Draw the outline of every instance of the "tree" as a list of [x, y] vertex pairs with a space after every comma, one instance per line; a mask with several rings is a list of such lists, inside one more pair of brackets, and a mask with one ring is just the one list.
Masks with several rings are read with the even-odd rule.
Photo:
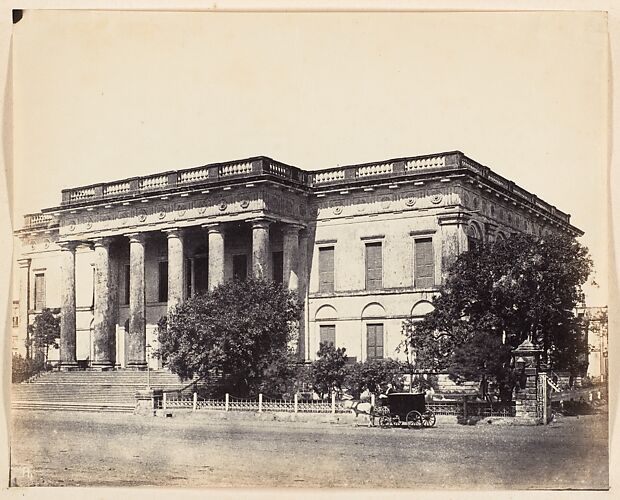
[[341, 390], [344, 381], [347, 373], [345, 366], [346, 364], [346, 348], [335, 348], [333, 344], [325, 342], [321, 342], [317, 354], [318, 358], [311, 365], [310, 379], [314, 390], [322, 397], [328, 394], [335, 390]]
[[404, 367], [402, 363], [390, 358], [386, 359], [372, 359], [357, 363], [351, 366], [347, 374], [347, 384], [354, 394], [358, 395], [367, 390], [372, 393], [377, 394], [381, 393], [390, 382], [397, 391], [403, 389], [403, 371]]
[[251, 279], [243, 281], [230, 281], [215, 287], [212, 291], [191, 297], [176, 307], [159, 325], [159, 347], [158, 354], [169, 368], [184, 379], [190, 379], [195, 376], [206, 377], [214, 373], [222, 374], [224, 387], [240, 395], [255, 394], [265, 389], [267, 380], [285, 378], [291, 359], [292, 351], [289, 345], [300, 314], [300, 306], [296, 295], [275, 282]]
[[43, 359], [46, 363], [49, 355], [49, 347], [59, 348], [58, 340], [60, 336], [60, 320], [51, 309], [45, 307], [40, 314], [36, 316], [33, 324], [28, 325], [29, 338], [27, 348], [33, 346]]
[[402, 328], [415, 354], [418, 368], [449, 372], [452, 378], [480, 381], [484, 392], [488, 379], [493, 379], [506, 390], [512, 384], [510, 367], [511, 351], [528, 337], [543, 348], [543, 361], [555, 369], [578, 371], [582, 369], [579, 353], [582, 347], [580, 320], [574, 314], [575, 306], [583, 301], [582, 287], [591, 272], [592, 266], [587, 250], [573, 238], [560, 234], [551, 234], [538, 238], [528, 235], [520, 234], [492, 244], [475, 247], [459, 256], [449, 270], [445, 283], [433, 301], [434, 309], [421, 321], [406, 320]]

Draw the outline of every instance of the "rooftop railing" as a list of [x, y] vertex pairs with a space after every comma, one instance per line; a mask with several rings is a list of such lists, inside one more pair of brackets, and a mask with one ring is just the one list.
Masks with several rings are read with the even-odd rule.
[[484, 166], [469, 158], [459, 151], [396, 159], [372, 163], [345, 166], [310, 172], [264, 157], [207, 165], [187, 169], [63, 190], [61, 206], [101, 201], [110, 199], [131, 197], [158, 191], [165, 191], [213, 184], [235, 179], [251, 178], [266, 175], [282, 179], [294, 184], [315, 188], [327, 188], [341, 185], [365, 183], [369, 181], [422, 175], [428, 173], [458, 170], [468, 170], [489, 181], [489, 183], [528, 202], [533, 206], [558, 218], [566, 223], [570, 223], [570, 216], [564, 213]]
[[258, 157], [245, 160], [200, 166], [192, 168], [100, 184], [62, 190], [62, 205], [68, 205], [135, 195], [156, 191], [162, 191], [178, 188], [189, 187], [195, 185], [210, 184], [229, 179], [249, 177], [263, 174], [267, 174], [299, 184], [307, 184], [308, 174], [297, 168], [263, 157]]
[[58, 223], [58, 218], [50, 214], [35, 213], [37, 214], [28, 214], [24, 216], [24, 227], [27, 229], [31, 229], [44, 228], [52, 226]]

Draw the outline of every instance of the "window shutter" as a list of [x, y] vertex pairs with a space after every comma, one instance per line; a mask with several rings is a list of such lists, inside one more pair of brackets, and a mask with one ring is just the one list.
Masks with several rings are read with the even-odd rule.
[[320, 343], [326, 342], [332, 345], [336, 346], [335, 337], [335, 325], [320, 325]]
[[381, 241], [377, 243], [370, 243], [366, 244], [366, 289], [371, 290], [382, 288], [382, 246]]
[[328, 293], [334, 291], [334, 247], [324, 247], [319, 249], [319, 292]]
[[415, 239], [415, 267], [414, 284], [416, 288], [426, 288], [433, 287], [435, 283], [434, 278], [434, 255], [432, 242], [431, 238]]

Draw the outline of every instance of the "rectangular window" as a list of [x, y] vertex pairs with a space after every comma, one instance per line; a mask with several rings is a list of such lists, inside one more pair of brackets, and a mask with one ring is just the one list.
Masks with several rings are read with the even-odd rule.
[[283, 282], [283, 252], [281, 251], [271, 253], [272, 254], [273, 278], [274, 282], [282, 284]]
[[366, 257], [365, 261], [366, 269], [366, 290], [372, 290], [381, 289], [383, 285], [382, 282], [382, 242], [366, 243]]
[[319, 250], [319, 292], [324, 293], [329, 293], [334, 291], [334, 247], [321, 247]]
[[128, 305], [130, 301], [130, 277], [131, 275], [130, 270], [130, 266], [131, 265], [127, 264], [123, 266], [124, 276], [124, 289], [123, 304]]
[[159, 302], [168, 302], [168, 261], [159, 261], [159, 275], [158, 298]]
[[367, 359], [382, 359], [384, 355], [383, 348], [383, 324], [367, 324]]
[[432, 238], [422, 238], [414, 240], [414, 258], [415, 262], [414, 277], [414, 284], [415, 288], [430, 288], [435, 285], [434, 274], [434, 256]]
[[247, 257], [244, 253], [239, 255], [233, 255], [233, 278], [239, 280], [247, 280]]
[[320, 343], [327, 343], [335, 346], [335, 325], [320, 325]]
[[34, 306], [35, 310], [39, 311], [45, 309], [45, 274], [39, 273], [35, 274], [34, 291]]

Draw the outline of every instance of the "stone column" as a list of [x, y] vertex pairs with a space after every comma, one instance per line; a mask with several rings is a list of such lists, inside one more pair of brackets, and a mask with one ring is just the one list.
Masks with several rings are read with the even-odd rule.
[[64, 242], [59, 244], [61, 251], [60, 255], [61, 279], [61, 307], [60, 330], [60, 368], [66, 370], [77, 367], [76, 356], [76, 301], [75, 278], [75, 253], [77, 242]]
[[283, 285], [292, 291], [297, 291], [299, 287], [299, 226], [287, 225], [283, 230]]
[[264, 219], [255, 219], [250, 221], [252, 224], [252, 263], [253, 277], [257, 279], [269, 279], [269, 226], [271, 221]]
[[211, 224], [205, 226], [208, 231], [208, 264], [209, 266], [208, 285], [210, 291], [224, 281], [224, 234], [222, 224]]
[[101, 238], [94, 241], [95, 264], [94, 298], [93, 345], [93, 356], [92, 367], [101, 369], [110, 368], [114, 365], [115, 351], [115, 334], [112, 318], [113, 309], [112, 304], [112, 286], [110, 262], [110, 238]]
[[438, 216], [438, 222], [441, 229], [441, 258], [440, 265], [442, 282], [445, 280], [446, 274], [449, 267], [456, 259], [459, 254], [467, 251], [467, 236], [465, 230], [465, 226], [469, 220], [469, 215], [461, 212], [456, 212]]
[[130, 239], [130, 302], [129, 307], [130, 311], [128, 339], [127, 344], [127, 364], [128, 368], [141, 369], [146, 369], [146, 314], [145, 291], [145, 247], [146, 235], [142, 232], [128, 235]]
[[308, 257], [307, 253], [308, 241], [308, 236], [306, 228], [299, 231], [298, 258], [298, 277], [299, 281], [298, 288], [299, 295], [302, 306], [299, 328], [298, 353], [300, 360], [305, 360], [308, 352], [308, 337], [306, 316], [308, 309], [308, 297], [307, 293], [308, 287]]
[[183, 300], [184, 268], [184, 246], [183, 231], [180, 229], [172, 229], [167, 231], [168, 251], [168, 295], [167, 310], [168, 314]]
[[[29, 340], [28, 327], [29, 318], [28, 313], [29, 306], [30, 280], [30, 267], [31, 259], [27, 258], [17, 260], [19, 267], [19, 286], [18, 333], [18, 338], [20, 342]], [[26, 342], [26, 357], [30, 358], [30, 347]]]

